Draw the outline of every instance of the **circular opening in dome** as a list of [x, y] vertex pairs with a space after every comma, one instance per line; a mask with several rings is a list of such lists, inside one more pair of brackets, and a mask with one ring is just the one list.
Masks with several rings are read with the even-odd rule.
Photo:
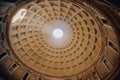
[[52, 34], [55, 39], [62, 39], [64, 35], [64, 33], [62, 29], [56, 28], [58, 29], [54, 29], [52, 33]]

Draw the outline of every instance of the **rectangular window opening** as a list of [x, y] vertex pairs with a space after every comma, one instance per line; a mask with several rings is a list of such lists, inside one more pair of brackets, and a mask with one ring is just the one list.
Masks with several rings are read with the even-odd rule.
[[95, 80], [99, 79], [99, 77], [95, 71], [94, 70], [93, 75]]
[[12, 73], [17, 66], [17, 64], [13, 64], [9, 69], [10, 73], [11, 71]]
[[0, 60], [6, 57], [4, 56], [7, 56], [7, 52], [4, 52], [0, 53]]
[[111, 42], [109, 40], [109, 45], [114, 51], [118, 52], [118, 48]]
[[108, 70], [112, 69], [111, 68], [111, 67], [109, 63], [105, 58], [103, 61]]
[[24, 75], [22, 80], [27, 80], [27, 79], [29, 75], [30, 74], [26, 72]]

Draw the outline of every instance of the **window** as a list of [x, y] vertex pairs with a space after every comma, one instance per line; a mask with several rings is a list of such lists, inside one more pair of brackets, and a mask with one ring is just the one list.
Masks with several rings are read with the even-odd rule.
[[0, 60], [6, 57], [7, 56], [7, 52], [6, 51], [2, 51], [4, 52], [0, 53]]
[[28, 74], [30, 73], [26, 72], [23, 77], [23, 80], [27, 80], [27, 77], [30, 75]]
[[11, 72], [18, 66], [15, 64], [13, 64], [9, 69], [10, 73]]

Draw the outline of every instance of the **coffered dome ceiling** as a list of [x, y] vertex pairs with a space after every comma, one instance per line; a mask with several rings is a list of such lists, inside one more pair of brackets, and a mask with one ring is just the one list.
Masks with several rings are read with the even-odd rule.
[[[100, 27], [95, 19], [90, 12], [80, 5], [69, 1], [44, 1], [46, 2], [36, 3], [32, 2], [22, 7], [22, 9], [26, 9], [26, 14], [21, 22], [17, 26], [17, 21], [12, 23], [10, 27], [9, 28], [9, 35], [10, 43], [15, 55], [18, 57], [21, 62], [30, 68], [40, 73], [45, 74], [52, 76], [69, 76], [74, 75], [78, 73], [80, 73], [84, 71], [95, 63], [98, 58], [98, 56], [101, 52], [102, 40], [103, 37], [101, 35], [102, 33]], [[53, 35], [54, 28], [55, 29], [59, 29], [63, 30], [63, 38], [59, 39], [56, 39]]]
[[[119, 44], [117, 36], [117, 33], [113, 27], [115, 25], [112, 25], [105, 15], [96, 8], [96, 9], [92, 7], [94, 5], [90, 5], [86, 2], [87, 3], [80, 1], [79, 2], [70, 0], [40, 0], [36, 1], [32, 1], [28, 2], [22, 4], [22, 6], [17, 8], [11, 16], [9, 23], [10, 23], [8, 27], [7, 28], [7, 41], [10, 52], [11, 57], [12, 55], [11, 60], [14, 59], [12, 60], [18, 63], [13, 64], [8, 70], [12, 72], [18, 65], [22, 67], [20, 69], [24, 72], [19, 72], [17, 68], [16, 70], [16, 74], [18, 77], [20, 73], [22, 75], [25, 73], [24, 77], [23, 75], [23, 80], [37, 80], [39, 79], [34, 76], [37, 79], [31, 78], [27, 79], [27, 77], [30, 73], [40, 75], [48, 79], [54, 80], [61, 79], [68, 77], [72, 77], [77, 76], [77, 79], [71, 79], [74, 80], [82, 80], [82, 78], [87, 76], [89, 73], [88, 79], [93, 74], [95, 80], [97, 80], [103, 77], [109, 73], [113, 73], [114, 71], [113, 67], [117, 63], [119, 51]], [[55, 77], [57, 79], [52, 79]], [[87, 78], [84, 79], [87, 80]]]

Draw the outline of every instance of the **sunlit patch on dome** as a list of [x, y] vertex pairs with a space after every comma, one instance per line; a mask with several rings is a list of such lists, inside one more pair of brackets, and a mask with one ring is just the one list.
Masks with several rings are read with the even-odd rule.
[[19, 20], [20, 21], [23, 19], [26, 14], [26, 9], [20, 9], [14, 16], [12, 19], [12, 23], [14, 23]]

